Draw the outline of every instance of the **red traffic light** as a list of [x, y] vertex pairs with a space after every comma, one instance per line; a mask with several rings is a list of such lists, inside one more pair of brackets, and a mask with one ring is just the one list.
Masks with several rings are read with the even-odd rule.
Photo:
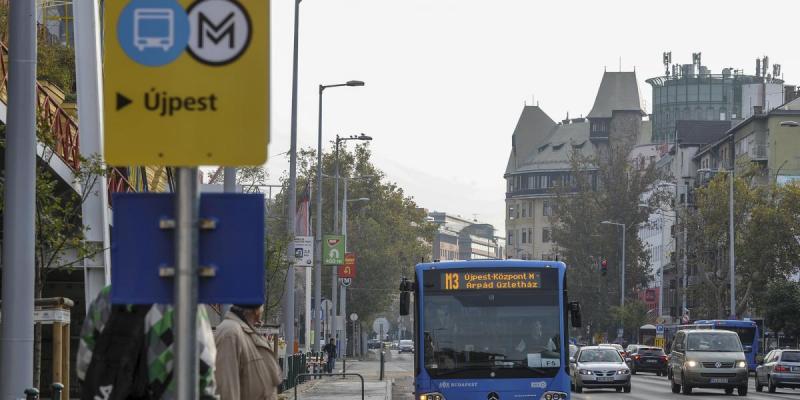
[[602, 275], [606, 275], [607, 273], [608, 268], [607, 259], [606, 261], [605, 259], [601, 261], [601, 271]]

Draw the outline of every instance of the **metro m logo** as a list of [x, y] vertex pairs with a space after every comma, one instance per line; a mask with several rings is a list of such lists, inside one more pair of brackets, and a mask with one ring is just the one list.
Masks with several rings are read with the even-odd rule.
[[214, 24], [204, 12], [198, 12], [198, 24], [199, 34], [197, 38], [197, 47], [202, 49], [204, 46], [204, 41], [207, 36], [214, 44], [218, 45], [227, 35], [228, 37], [228, 47], [233, 49], [235, 41], [235, 26], [233, 22], [234, 13], [232, 12], [223, 20], [218, 24]]
[[244, 8], [234, 0], [201, 0], [194, 3], [188, 11], [190, 30], [188, 49], [191, 55], [200, 62], [210, 65], [224, 65], [234, 61], [243, 54], [249, 44], [252, 28], [249, 17]]

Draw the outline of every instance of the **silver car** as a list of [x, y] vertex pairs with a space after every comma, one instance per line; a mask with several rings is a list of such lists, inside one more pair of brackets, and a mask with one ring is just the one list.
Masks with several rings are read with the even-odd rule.
[[800, 350], [774, 350], [767, 354], [762, 363], [756, 369], [755, 387], [757, 392], [762, 392], [763, 386], [767, 386], [769, 392], [774, 393], [778, 387], [800, 388]]
[[572, 389], [580, 394], [584, 389], [607, 388], [614, 388], [618, 392], [631, 393], [631, 371], [616, 349], [612, 347], [588, 346], [581, 348], [570, 360], [570, 372], [572, 380]]

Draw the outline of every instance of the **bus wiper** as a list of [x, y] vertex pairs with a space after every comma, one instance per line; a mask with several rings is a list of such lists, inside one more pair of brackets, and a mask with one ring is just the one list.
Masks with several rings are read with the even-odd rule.
[[465, 372], [480, 370], [484, 370], [491, 371], [492, 369], [491, 367], [485, 366], [471, 365], [473, 366], [467, 366], [451, 369], [441, 371], [437, 371], [437, 376], [443, 376], [455, 374]]
[[515, 365], [511, 368], [521, 367], [526, 369], [532, 371], [536, 372], [540, 374], [548, 374], [546, 373], [550, 372], [543, 368], [531, 367], [527, 365], [527, 360], [523, 359], [515, 359], [511, 360], [504, 360], [507, 361], [514, 362]]

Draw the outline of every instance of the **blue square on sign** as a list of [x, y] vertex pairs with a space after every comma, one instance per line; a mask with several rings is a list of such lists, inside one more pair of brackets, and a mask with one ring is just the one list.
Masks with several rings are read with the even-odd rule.
[[[215, 277], [199, 277], [198, 298], [200, 303], [213, 304], [261, 304], [264, 300], [264, 199], [262, 194], [202, 194], [200, 200], [199, 218], [215, 221], [215, 229], [199, 230], [199, 265], [215, 268]], [[173, 219], [175, 214], [175, 196], [168, 193], [126, 193], [114, 195], [114, 223], [112, 229], [112, 302], [116, 304], [134, 304], [173, 303], [174, 278], [159, 276], [160, 267], [174, 267], [174, 229], [160, 229], [160, 220]]]

